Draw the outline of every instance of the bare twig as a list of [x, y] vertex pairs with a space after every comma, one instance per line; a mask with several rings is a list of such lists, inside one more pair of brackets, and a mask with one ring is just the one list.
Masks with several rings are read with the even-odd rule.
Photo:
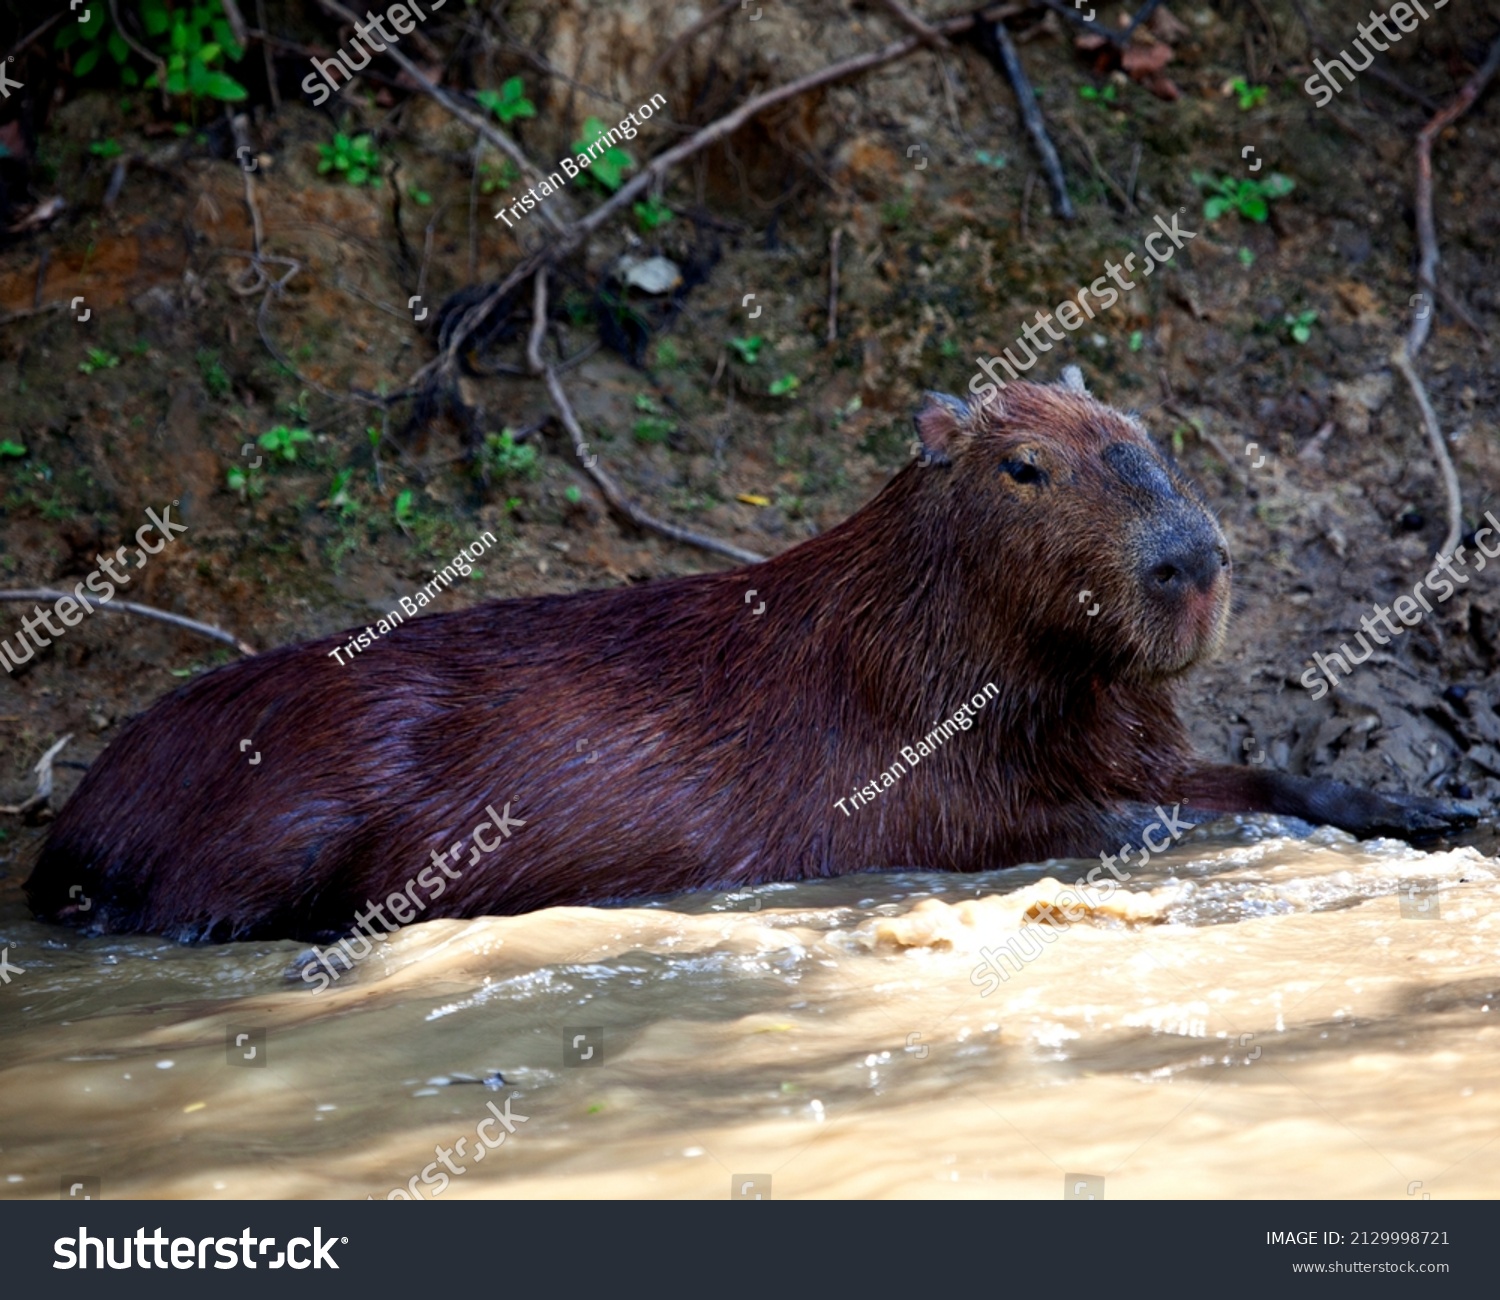
[[951, 44], [945, 35], [929, 24], [900, 0], [880, 0], [884, 7], [904, 25], [919, 36], [925, 44], [934, 49], [950, 49]]
[[644, 85], [655, 85], [657, 75], [676, 53], [703, 31], [742, 6], [742, 0], [725, 0], [718, 8], [709, 12], [671, 41], [649, 68]]
[[1446, 447], [1438, 418], [1406, 345], [1403, 341], [1392, 350], [1391, 360], [1407, 380], [1420, 411], [1422, 420], [1447, 497], [1448, 526], [1444, 541], [1438, 552], [1440, 556], [1452, 556], [1462, 537], [1461, 491], [1456, 472]]
[[[261, 40], [264, 68], [274, 112], [280, 113], [281, 103], [275, 75], [274, 58], [269, 41]], [[256, 0], [257, 19], [262, 30], [267, 27], [265, 0]], [[243, 34], [239, 39], [242, 45], [246, 38]]]
[[839, 259], [842, 229], [837, 226], [831, 234], [829, 255], [830, 273], [826, 341], [831, 344], [837, 340], [837, 316], [839, 281]]
[[157, 88], [164, 107], [167, 101], [167, 69], [161, 57], [138, 43], [121, 21], [116, 0], [109, 0], [109, 8], [116, 30], [124, 41], [138, 54], [148, 62], [155, 65], [156, 71]]
[[1043, 165], [1053, 197], [1053, 211], [1061, 220], [1072, 220], [1075, 215], [1056, 150], [1049, 137], [1032, 88], [1026, 75], [1013, 41], [1003, 22], [986, 23], [979, 30], [990, 39], [981, 43], [1000, 63], [1013, 88], [1021, 116]]
[[[231, 645], [246, 655], [253, 655], [257, 653], [253, 646], [222, 629], [169, 612], [111, 597], [110, 601], [97, 601], [99, 611], [127, 613], [163, 622]], [[31, 590], [0, 590], [0, 601], [56, 601], [63, 598], [75, 600], [73, 593], [44, 588]]]
[[638, 527], [656, 532], [666, 537], [746, 563], [760, 562], [764, 557], [721, 540], [703, 535], [656, 518], [632, 503], [609, 474], [597, 466], [597, 456], [586, 456], [587, 440], [555, 369], [542, 355], [547, 313], [546, 267], [539, 267], [534, 278], [533, 319], [527, 347], [527, 359], [533, 370], [544, 378], [554, 408], [570, 436], [579, 465], [595, 483], [608, 504]]
[[[1432, 144], [1441, 131], [1465, 114], [1500, 68], [1500, 36], [1492, 42], [1487, 58], [1450, 104], [1437, 113], [1419, 132], [1417, 139], [1416, 223], [1419, 247], [1418, 281], [1433, 303], [1436, 293], [1439, 258], [1432, 198]], [[1436, 414], [1414, 361], [1430, 335], [1433, 304], [1416, 311], [1405, 339], [1395, 349], [1391, 358], [1412, 389], [1447, 497], [1448, 527], [1439, 555], [1453, 555], [1462, 535], [1462, 492]]]
[[37, 779], [36, 792], [20, 805], [0, 806], [0, 814], [16, 815], [26, 817], [34, 810], [48, 806], [53, 790], [53, 761], [58, 753], [72, 740], [70, 733], [64, 735], [47, 750], [32, 769]]
[[1079, 142], [1083, 148], [1090, 166], [1096, 177], [1112, 191], [1131, 215], [1137, 214], [1138, 210], [1128, 194], [1101, 165], [1093, 146], [1084, 132], [1069, 118], [1064, 118], [1064, 123]]
[[65, 16], [62, 12], [46, 20], [20, 40], [1, 61], [9, 61], [29, 47], [36, 39], [45, 34], [48, 30]]

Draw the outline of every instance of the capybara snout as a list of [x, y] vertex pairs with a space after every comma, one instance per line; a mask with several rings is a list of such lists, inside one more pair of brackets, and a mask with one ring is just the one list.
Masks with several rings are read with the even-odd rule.
[[[1010, 616], [1034, 626], [1033, 644], [1041, 650], [1063, 631], [1090, 644], [1121, 671], [1146, 676], [1173, 676], [1217, 651], [1228, 623], [1230, 564], [1226, 538], [1190, 482], [1161, 455], [1137, 420], [1103, 405], [1078, 389], [1016, 384], [972, 404], [936, 393], [915, 419], [928, 462], [955, 469], [962, 482], [937, 490], [975, 496], [974, 514], [990, 514], [1006, 545], [997, 555], [1009, 569], [1019, 563], [1034, 571], [1025, 584], [1029, 603], [1011, 607]], [[1078, 603], [1099, 608], [1080, 622]]]

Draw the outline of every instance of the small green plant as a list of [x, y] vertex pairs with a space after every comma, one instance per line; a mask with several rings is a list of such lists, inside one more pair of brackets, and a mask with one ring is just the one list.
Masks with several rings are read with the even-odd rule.
[[1144, 333], [1140, 330], [1135, 330], [1130, 334], [1128, 342], [1129, 350], [1133, 353], [1140, 352], [1144, 344]]
[[1191, 175], [1193, 182], [1201, 188], [1212, 192], [1212, 196], [1206, 200], [1203, 211], [1206, 218], [1212, 222], [1231, 210], [1238, 211], [1241, 216], [1258, 223], [1264, 223], [1268, 218], [1270, 201], [1288, 195], [1295, 187], [1295, 182], [1280, 173], [1273, 173], [1263, 181], [1228, 177], [1217, 179], [1205, 173], [1194, 171]]
[[352, 137], [336, 132], [332, 144], [319, 146], [322, 157], [317, 169], [321, 175], [331, 171], [341, 173], [349, 184], [357, 186], [367, 184], [377, 187], [380, 183], [378, 151], [370, 134], [365, 133]]
[[1090, 85], [1079, 86], [1079, 96], [1086, 100], [1100, 102], [1113, 106], [1118, 98], [1118, 88], [1115, 84], [1109, 83], [1102, 90]]
[[272, 454], [290, 462], [297, 460], [297, 444], [312, 442], [313, 435], [305, 429], [279, 425], [259, 436], [258, 445]]
[[487, 195], [503, 190], [508, 191], [518, 178], [520, 170], [508, 159], [501, 162], [497, 168], [486, 162], [479, 164], [479, 189], [481, 194]]
[[212, 397], [219, 398], [227, 396], [232, 391], [232, 384], [228, 374], [220, 363], [217, 353], [207, 349], [200, 349], [196, 354], [196, 361], [205, 386]]
[[637, 440], [643, 443], [661, 443], [666, 441], [676, 427], [673, 421], [662, 416], [659, 407], [649, 395], [642, 393], [635, 397], [635, 408], [645, 414], [633, 424], [633, 433]]
[[648, 234], [674, 219], [674, 215], [670, 209], [656, 197], [650, 197], [646, 201], [635, 203], [632, 209], [642, 233]]
[[762, 336], [751, 336], [744, 338], [731, 338], [729, 342], [731, 347], [736, 351], [743, 362], [748, 365], [753, 365], [757, 363], [764, 340]]
[[582, 498], [582, 490], [576, 485], [570, 485], [564, 489], [564, 498], [571, 504], [575, 505], [581, 502]]
[[1284, 322], [1288, 327], [1290, 338], [1299, 345], [1307, 343], [1310, 338], [1312, 326], [1317, 322], [1319, 314], [1316, 310], [1308, 309], [1294, 315], [1289, 313], [1284, 316]]
[[23, 457], [28, 454], [25, 446], [9, 439], [2, 439], [0, 443], [0, 458], [9, 457]]
[[[244, 51], [236, 42], [219, 0], [212, 0], [169, 8], [166, 0], [140, 0], [138, 12], [148, 38], [155, 38], [155, 50], [163, 65], [143, 82], [146, 87], [156, 88], [161, 69], [166, 72], [165, 89], [168, 94], [188, 97], [195, 106], [200, 97], [235, 103], [248, 97], [244, 87], [220, 68], [221, 60], [239, 61]], [[72, 65], [75, 78], [88, 75], [106, 51], [118, 68], [120, 82], [129, 88], [144, 84], [130, 63], [132, 48], [112, 25], [105, 36], [109, 5], [95, 4], [85, 10], [86, 21], [66, 24], [55, 39], [54, 48], [63, 52], [81, 41], [84, 48]]]
[[514, 76], [504, 82], [499, 91], [483, 90], [475, 92], [474, 97], [480, 104], [492, 111], [502, 124], [506, 125], [519, 118], [536, 117], [536, 107], [525, 95], [521, 76]]
[[663, 339], [658, 342], [656, 351], [657, 363], [661, 366], [671, 370], [682, 363], [678, 347], [669, 339]]
[[428, 206], [432, 203], [432, 198], [429, 192], [415, 186], [408, 186], [408, 193], [414, 202], [421, 206]]
[[325, 500], [320, 504], [325, 507], [338, 510], [341, 520], [347, 520], [358, 515], [361, 510], [359, 503], [354, 499], [349, 490], [349, 486], [353, 473], [353, 468], [346, 468], [335, 475]]
[[515, 431], [507, 426], [499, 433], [488, 433], [485, 437], [484, 461], [486, 466], [500, 478], [515, 477], [535, 477], [537, 470], [537, 453], [535, 447], [515, 443]]
[[1249, 248], [1241, 247], [1238, 251], [1237, 256], [1242, 266], [1248, 269], [1254, 264], [1255, 259], [1255, 255]]
[[92, 347], [87, 352], [86, 360], [80, 362], [78, 368], [83, 374], [91, 374], [99, 370], [113, 368], [119, 366], [121, 362], [120, 357], [103, 349]]
[[264, 475], [257, 469], [235, 466], [226, 470], [226, 482], [229, 489], [239, 495], [242, 501], [247, 498], [259, 500], [265, 493]]
[[974, 155], [976, 162], [996, 170], [1003, 169], [1007, 164], [1007, 160], [1004, 155], [977, 148]]
[[413, 492], [408, 489], [398, 494], [393, 505], [393, 518], [396, 524], [404, 531], [408, 531], [408, 526], [413, 520]]
[[[620, 187], [626, 170], [634, 166], [634, 160], [628, 152], [616, 146], [610, 146], [595, 156], [586, 176], [608, 192], [612, 193]], [[573, 143], [571, 147], [575, 154], [586, 154], [591, 146], [609, 131], [598, 117], [590, 117], [585, 120], [581, 139]]]
[[1269, 88], [1264, 85], [1250, 85], [1243, 77], [1237, 77], [1231, 83], [1231, 91], [1237, 96], [1239, 108], [1243, 111], [1248, 111], [1263, 104], [1268, 96]]
[[119, 156], [124, 152], [123, 146], [113, 139], [100, 140], [90, 144], [90, 153], [94, 156], [105, 160]]
[[795, 391], [800, 385], [800, 381], [795, 374], [787, 374], [773, 381], [769, 386], [768, 391], [770, 395], [779, 397], [788, 395]]

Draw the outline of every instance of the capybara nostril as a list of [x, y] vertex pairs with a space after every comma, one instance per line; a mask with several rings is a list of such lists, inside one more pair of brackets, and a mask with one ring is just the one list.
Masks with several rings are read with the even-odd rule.
[[1202, 593], [1210, 591], [1228, 566], [1227, 550], [1212, 531], [1206, 517], [1175, 527], [1169, 526], [1158, 533], [1156, 545], [1149, 547], [1143, 566], [1146, 586], [1158, 594], [1171, 596], [1196, 591]]

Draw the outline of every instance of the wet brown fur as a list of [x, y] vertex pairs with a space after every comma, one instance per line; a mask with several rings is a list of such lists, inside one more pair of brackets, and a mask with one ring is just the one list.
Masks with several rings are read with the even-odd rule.
[[[929, 405], [918, 421], [928, 452], [841, 526], [755, 567], [605, 591], [497, 602], [404, 623], [341, 667], [328, 653], [345, 635], [282, 648], [204, 675], [133, 720], [94, 766], [58, 820], [27, 889], [38, 914], [103, 931], [149, 931], [184, 939], [326, 936], [350, 931], [355, 911], [404, 888], [437, 852], [462, 841], [491, 804], [526, 823], [433, 901], [421, 916], [493, 914], [894, 867], [972, 871], [1117, 847], [1130, 804], [1155, 804], [1191, 788], [1210, 805], [1235, 806], [1236, 791], [1197, 764], [1171, 702], [1171, 680], [1218, 644], [1228, 610], [1228, 570], [1174, 613], [1153, 602], [1140, 570], [1172, 527], [1223, 542], [1217, 526], [1135, 421], [1075, 391], [1017, 383], [980, 408]], [[1001, 692], [962, 730], [865, 806], [844, 814], [835, 802], [876, 777], [991, 681]], [[1160, 477], [1126, 484], [1104, 456], [1117, 443], [1139, 447]], [[1016, 481], [1018, 463], [1045, 474], [1045, 483]], [[247, 736], [264, 758], [252, 767], [238, 745]], [[93, 902], [86, 915], [69, 898], [76, 883]]]

